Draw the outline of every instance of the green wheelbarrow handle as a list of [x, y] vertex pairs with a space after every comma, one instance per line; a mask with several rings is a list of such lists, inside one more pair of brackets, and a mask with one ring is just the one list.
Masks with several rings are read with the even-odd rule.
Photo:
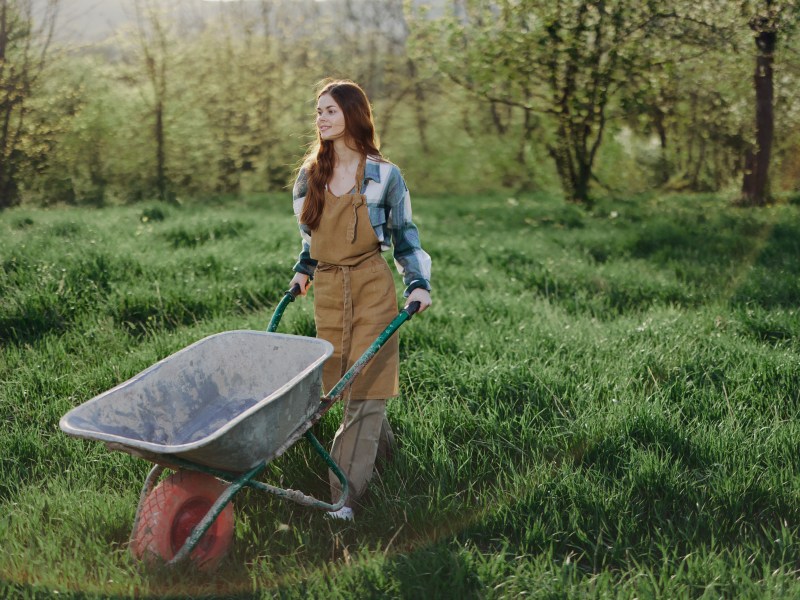
[[269, 332], [275, 332], [280, 322], [284, 312], [289, 303], [293, 302], [301, 292], [301, 287], [297, 282], [291, 289], [285, 292], [284, 296], [276, 308], [266, 331]]

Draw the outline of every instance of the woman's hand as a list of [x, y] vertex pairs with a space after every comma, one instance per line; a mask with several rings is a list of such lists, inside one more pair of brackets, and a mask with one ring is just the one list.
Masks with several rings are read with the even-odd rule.
[[305, 296], [312, 283], [312, 282], [308, 275], [301, 273], [296, 273], [292, 279], [289, 285], [290, 291], [294, 285], [298, 284], [300, 288], [300, 295]]
[[405, 306], [406, 307], [413, 302], [419, 302], [420, 304], [417, 314], [424, 312], [432, 303], [431, 297], [429, 292], [423, 288], [415, 288], [410, 294], [407, 299]]

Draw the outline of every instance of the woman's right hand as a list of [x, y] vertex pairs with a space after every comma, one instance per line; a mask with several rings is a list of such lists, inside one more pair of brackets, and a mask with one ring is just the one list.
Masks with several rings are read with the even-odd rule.
[[312, 282], [308, 275], [301, 273], [295, 273], [289, 285], [290, 290], [295, 286], [293, 285], [298, 284], [300, 288], [300, 295], [305, 296], [312, 283]]

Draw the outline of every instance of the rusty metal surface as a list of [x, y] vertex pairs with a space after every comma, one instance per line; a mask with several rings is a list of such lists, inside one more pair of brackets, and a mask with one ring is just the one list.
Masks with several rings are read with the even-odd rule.
[[110, 447], [155, 460], [161, 455], [174, 455], [206, 466], [233, 471], [248, 470], [265, 458], [275, 454], [304, 421], [310, 420], [320, 408], [322, 364], [332, 352], [331, 344], [315, 338], [255, 331], [230, 331], [209, 336], [160, 361], [127, 381], [73, 409], [60, 420], [61, 429], [70, 435], [104, 441]]

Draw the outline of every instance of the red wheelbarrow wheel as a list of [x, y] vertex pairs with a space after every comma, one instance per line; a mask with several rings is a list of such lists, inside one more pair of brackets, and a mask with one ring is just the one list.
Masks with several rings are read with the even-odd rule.
[[[145, 500], [131, 546], [133, 556], [154, 563], [158, 558], [165, 562], [172, 559], [182, 547], [196, 525], [201, 521], [213, 504], [226, 488], [226, 484], [210, 475], [192, 471], [178, 471], [168, 477], [152, 490]], [[190, 554], [191, 561], [204, 570], [213, 570], [227, 553], [232, 543], [234, 525], [233, 506], [229, 502]]]

